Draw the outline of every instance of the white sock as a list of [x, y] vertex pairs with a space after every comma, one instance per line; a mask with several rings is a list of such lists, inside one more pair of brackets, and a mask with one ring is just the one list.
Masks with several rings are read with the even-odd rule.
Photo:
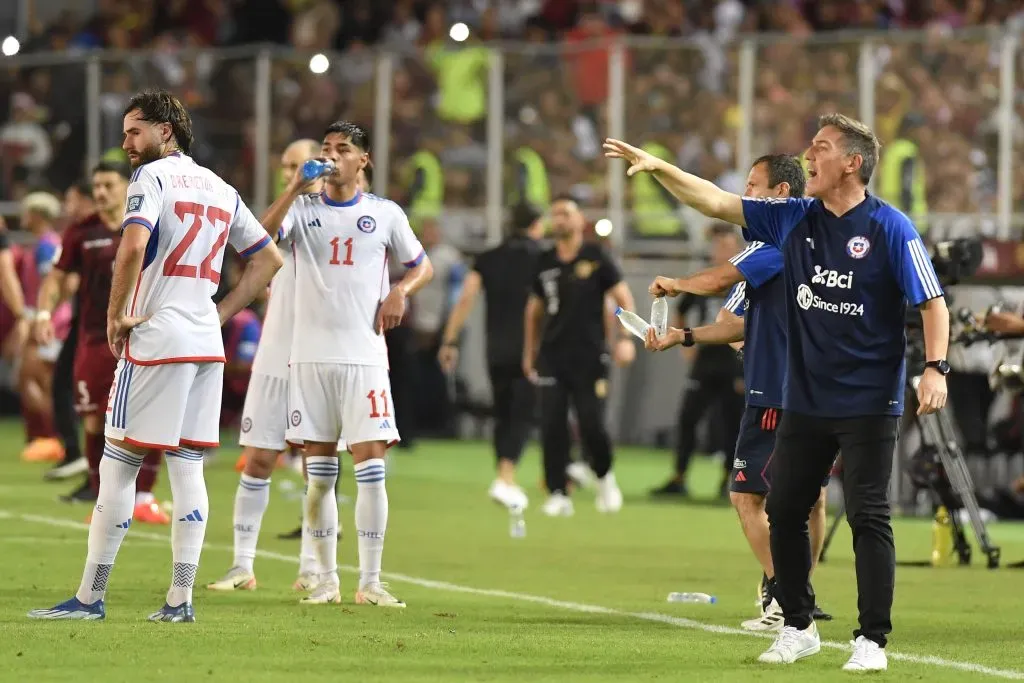
[[316, 574], [320, 573], [315, 547], [313, 543], [313, 539], [309, 531], [310, 525], [306, 515], [305, 504], [303, 508], [299, 571], [299, 575]]
[[357, 531], [360, 572], [360, 588], [372, 584], [379, 583], [385, 534], [388, 516], [388, 500], [385, 485], [385, 459], [370, 459], [354, 466], [357, 491], [355, 506], [355, 522]]
[[334, 456], [306, 456], [306, 469], [308, 481], [304, 501], [304, 526], [307, 528], [316, 557], [319, 580], [337, 582], [337, 538], [338, 512], [335, 485], [339, 470], [338, 458]]
[[168, 474], [173, 500], [172, 527], [172, 581], [166, 597], [167, 606], [176, 607], [192, 601], [192, 594], [209, 514], [209, 504], [203, 469], [204, 450], [181, 446], [176, 451], [166, 451]]
[[81, 582], [75, 597], [84, 604], [92, 604], [104, 597], [110, 575], [117, 553], [130, 525], [133, 514], [136, 479], [144, 458], [107, 442], [99, 465], [100, 487], [89, 530], [87, 559]]
[[236, 493], [234, 509], [234, 566], [242, 568], [252, 573], [258, 538], [263, 516], [269, 503], [271, 479], [264, 480], [242, 473]]

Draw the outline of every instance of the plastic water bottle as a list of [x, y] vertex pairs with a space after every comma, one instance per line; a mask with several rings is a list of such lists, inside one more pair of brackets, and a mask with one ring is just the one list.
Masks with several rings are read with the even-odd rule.
[[669, 310], [667, 298], [663, 296], [654, 298], [651, 308], [651, 320], [650, 324], [655, 330], [656, 336], [661, 337], [666, 334], [668, 327], [668, 318]]
[[522, 538], [526, 536], [526, 525], [522, 508], [518, 506], [512, 506], [510, 509], [510, 528], [509, 533], [512, 538]]
[[615, 310], [615, 314], [621, 324], [634, 335], [641, 339], [645, 339], [647, 331], [650, 326], [642, 317], [633, 312], [625, 310], [620, 307]]
[[321, 177], [333, 174], [335, 170], [335, 166], [333, 162], [329, 160], [310, 159], [304, 163], [301, 169], [302, 177], [307, 183]]
[[705, 593], [689, 592], [672, 592], [668, 595], [667, 602], [715, 604], [717, 601], [716, 597]]

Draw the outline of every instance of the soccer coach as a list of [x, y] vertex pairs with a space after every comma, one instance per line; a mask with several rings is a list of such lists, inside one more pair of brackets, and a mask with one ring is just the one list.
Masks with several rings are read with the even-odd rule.
[[842, 668], [853, 671], [887, 669], [885, 647], [890, 630], [896, 557], [887, 494], [906, 381], [904, 320], [907, 301], [921, 308], [928, 361], [917, 390], [918, 414], [935, 412], [945, 405], [949, 319], [941, 288], [915, 227], [903, 213], [868, 193], [866, 188], [879, 157], [880, 142], [866, 125], [840, 114], [830, 114], [819, 118], [819, 129], [805, 155], [808, 165], [807, 199], [743, 199], [618, 140], [605, 141], [606, 157], [625, 159], [631, 165], [627, 173], [649, 172], [678, 198], [706, 215], [744, 226], [746, 236], [777, 246], [784, 255], [788, 370], [773, 462], [772, 487], [767, 503], [778, 597], [786, 622], [773, 645], [758, 658], [762, 662], [787, 664], [820, 651], [820, 639], [813, 620], [814, 596], [808, 581], [811, 562], [807, 526], [808, 515], [837, 450], [844, 454], [844, 495], [855, 550], [859, 615], [852, 656]]

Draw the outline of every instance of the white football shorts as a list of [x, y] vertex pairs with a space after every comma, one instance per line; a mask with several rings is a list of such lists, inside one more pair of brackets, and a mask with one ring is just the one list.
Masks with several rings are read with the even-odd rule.
[[202, 448], [212, 448], [219, 446], [219, 426], [223, 385], [223, 363], [212, 362], [198, 363], [179, 362], [151, 365], [138, 365], [122, 358], [118, 363], [108, 400], [106, 415], [105, 436], [139, 446], [172, 450], [181, 445]]
[[288, 412], [288, 379], [276, 377], [270, 375], [253, 373], [250, 378], [243, 409], [239, 442], [240, 446], [280, 451], [287, 447], [285, 435]]
[[291, 442], [334, 442], [343, 439], [346, 446], [371, 441], [385, 441], [390, 445], [401, 440], [394, 417], [388, 368], [384, 367], [325, 363], [299, 363], [290, 365], [287, 440]]

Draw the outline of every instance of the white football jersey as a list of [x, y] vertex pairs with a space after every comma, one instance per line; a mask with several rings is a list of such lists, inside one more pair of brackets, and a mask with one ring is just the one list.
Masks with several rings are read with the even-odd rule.
[[282, 237], [291, 239], [295, 263], [295, 320], [290, 363], [319, 362], [388, 367], [387, 350], [383, 335], [376, 333], [375, 322], [379, 306], [389, 291], [388, 258], [392, 252], [408, 267], [418, 265], [425, 257], [423, 247], [412, 231], [404, 211], [392, 201], [363, 192], [349, 202], [337, 203], [321, 194], [299, 196], [281, 225]]
[[143, 262], [143, 269], [127, 307], [128, 316], [152, 316], [132, 331], [125, 349], [125, 358], [139, 365], [180, 362], [224, 362], [224, 351], [219, 318], [212, 298], [218, 289], [226, 242], [245, 257], [270, 244], [270, 238], [235, 190], [210, 170], [198, 165], [188, 156], [176, 153], [137, 168], [131, 179], [122, 228], [134, 223], [148, 228], [151, 234]]
[[[289, 378], [289, 364], [294, 322], [295, 282], [295, 269], [294, 258], [289, 254], [284, 260], [284, 264], [271, 281], [270, 290], [259, 343], [252, 367], [252, 373], [266, 375], [285, 380]], [[278, 247], [286, 254], [290, 249], [289, 238], [279, 238]], [[284, 235], [283, 229], [278, 235]]]

